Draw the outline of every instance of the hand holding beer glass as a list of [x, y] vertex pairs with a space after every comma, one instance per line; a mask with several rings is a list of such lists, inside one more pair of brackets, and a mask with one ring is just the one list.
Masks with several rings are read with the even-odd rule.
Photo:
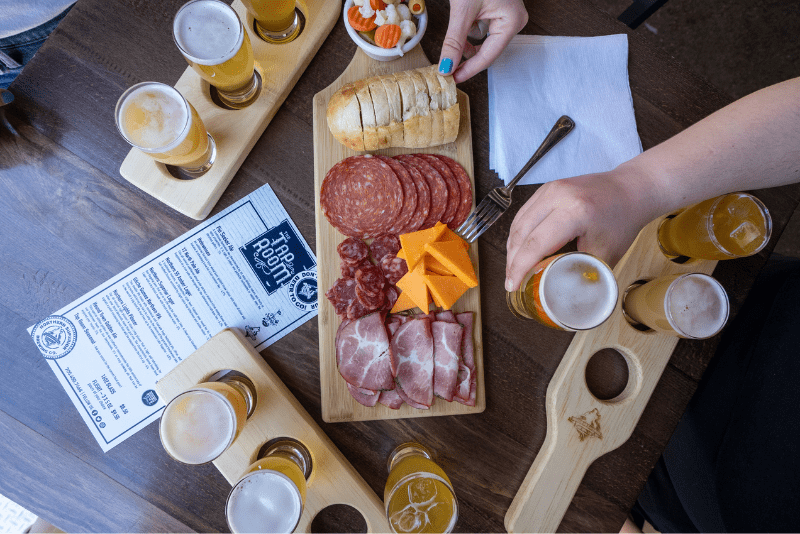
[[254, 55], [250, 39], [234, 9], [219, 0], [192, 0], [181, 7], [175, 17], [173, 24], [173, 40], [188, 63], [203, 79], [216, 88], [220, 101], [227, 106], [234, 109], [241, 109], [253, 103], [260, 93], [260, 83], [254, 69]]
[[191, 388], [172, 399], [165, 408], [160, 421], [160, 436], [162, 444], [169, 455], [176, 460], [186, 464], [197, 465], [213, 461], [226, 451], [235, 440], [243, 427], [247, 418], [252, 414], [255, 408], [255, 387], [249, 379], [236, 373], [229, 373], [218, 377], [214, 375], [208, 381]]

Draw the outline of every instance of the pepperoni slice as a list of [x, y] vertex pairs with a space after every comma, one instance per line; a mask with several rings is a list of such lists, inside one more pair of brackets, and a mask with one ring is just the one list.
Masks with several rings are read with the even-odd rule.
[[394, 286], [408, 271], [408, 269], [406, 261], [393, 255], [386, 255], [380, 262], [380, 267], [388, 283]]
[[395, 156], [394, 157], [402, 162], [416, 167], [427, 181], [431, 192], [430, 197], [431, 201], [430, 210], [420, 229], [426, 229], [434, 226], [436, 222], [441, 221], [448, 203], [448, 192], [446, 183], [442, 175], [425, 160], [415, 155], [407, 154]]
[[352, 264], [359, 264], [368, 258], [370, 250], [366, 243], [362, 240], [358, 238], [348, 237], [337, 246], [337, 251], [342, 261]]
[[459, 185], [461, 194], [458, 208], [452, 220], [448, 226], [452, 229], [457, 228], [465, 221], [472, 209], [473, 203], [473, 190], [471, 181], [468, 175], [462, 166], [454, 160], [446, 156], [440, 155], [435, 155], [436, 158], [444, 162], [450, 169]]
[[371, 264], [357, 270], [356, 273], [355, 279], [357, 286], [361, 287], [361, 290], [376, 295], [381, 292], [386, 282], [383, 272], [380, 267]]
[[403, 191], [404, 199], [402, 208], [391, 228], [386, 228], [386, 233], [393, 234], [397, 234], [402, 233], [412, 220], [414, 218], [418, 203], [418, 195], [416, 186], [414, 180], [409, 172], [403, 164], [392, 158], [380, 155], [375, 155], [375, 157], [383, 161], [390, 166], [397, 176], [401, 183]]
[[413, 180], [417, 194], [418, 202], [416, 211], [405, 228], [397, 232], [401, 234], [416, 231], [422, 229], [422, 226], [429, 214], [430, 208], [430, 188], [427, 181], [416, 167], [410, 164], [398, 159], [402, 165], [406, 168]]
[[349, 157], [339, 162], [330, 169], [323, 181], [320, 193], [320, 206], [328, 221], [343, 234], [353, 237], [370, 238], [385, 233], [387, 229], [393, 226], [404, 202], [403, 189], [398, 177], [389, 165], [377, 158], [367, 155]]
[[450, 225], [455, 215], [460, 204], [461, 191], [458, 182], [448, 166], [444, 162], [433, 155], [429, 154], [418, 154], [417, 156], [425, 160], [440, 173], [445, 180], [448, 192], [448, 201], [446, 209], [440, 222]]
[[399, 238], [395, 235], [390, 234], [375, 238], [369, 246], [369, 249], [375, 262], [380, 262], [382, 258], [388, 254], [395, 255], [399, 252], [401, 245]]
[[357, 298], [365, 308], [371, 311], [379, 310], [378, 309], [383, 307], [386, 301], [386, 297], [384, 291], [382, 290], [375, 294], [370, 293], [362, 290], [361, 286], [357, 284], [355, 290]]

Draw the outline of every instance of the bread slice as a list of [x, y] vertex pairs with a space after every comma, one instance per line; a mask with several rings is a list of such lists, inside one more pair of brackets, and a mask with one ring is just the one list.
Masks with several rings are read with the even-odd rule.
[[443, 144], [454, 142], [458, 135], [460, 120], [460, 108], [458, 104], [458, 98], [456, 86], [452, 76], [442, 76], [437, 73], [436, 77], [442, 88], [441, 98], [443, 113]]
[[390, 122], [390, 113], [387, 95], [382, 82], [380, 81], [379, 77], [375, 77], [368, 80], [369, 91], [371, 96], [376, 120], [378, 139], [378, 148], [381, 149], [391, 146], [391, 134], [389, 126]]
[[416, 69], [425, 80], [429, 97], [429, 103], [431, 119], [431, 137], [429, 142], [429, 146], [435, 146], [443, 144], [443, 115], [441, 102], [442, 92], [442, 87], [436, 78], [438, 76], [435, 66], [431, 65], [427, 67]]
[[420, 140], [420, 120], [417, 115], [416, 104], [417, 106], [416, 91], [413, 81], [406, 71], [394, 73], [393, 76], [398, 86], [401, 95], [402, 115], [402, 122], [404, 130], [404, 142], [402, 146], [410, 148], [421, 147]]
[[356, 95], [356, 85], [349, 82], [333, 94], [329, 101], [326, 115], [329, 129], [338, 141], [352, 150], [361, 151], [365, 150], [363, 136], [360, 105]]
[[364, 145], [365, 150], [370, 151], [378, 149], [378, 136], [377, 127], [372, 99], [369, 89], [369, 79], [364, 79], [354, 82], [356, 89], [356, 94], [361, 110], [361, 120], [363, 129]]
[[389, 108], [389, 128], [391, 136], [391, 141], [390, 146], [396, 147], [400, 147], [404, 146], [404, 137], [402, 100], [399, 87], [395, 78], [391, 75], [379, 76], [387, 95], [387, 100]]
[[432, 120], [430, 112], [430, 99], [428, 94], [427, 85], [422, 75], [416, 70], [405, 71], [413, 82], [416, 94], [416, 112], [419, 124], [419, 134], [417, 147], [426, 147], [431, 146]]

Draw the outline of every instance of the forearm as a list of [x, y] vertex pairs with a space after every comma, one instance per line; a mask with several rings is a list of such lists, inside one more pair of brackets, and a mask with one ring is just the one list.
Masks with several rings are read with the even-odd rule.
[[648, 150], [619, 167], [617, 171], [640, 183], [639, 188], [650, 219], [699, 201], [729, 192], [771, 187], [800, 181], [800, 78], [796, 78], [751, 94], [718, 111], [670, 139]]

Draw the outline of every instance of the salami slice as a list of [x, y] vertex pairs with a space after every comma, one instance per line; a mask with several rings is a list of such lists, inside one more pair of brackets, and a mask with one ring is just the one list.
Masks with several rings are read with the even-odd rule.
[[[399, 292], [393, 285], [388, 287], [385, 291], [386, 298], [386, 302], [384, 305], [384, 309], [389, 312], [394, 306], [399, 296]], [[398, 319], [398, 325], [401, 323]]]
[[356, 264], [351, 264], [346, 261], [342, 261], [341, 266], [341, 271], [342, 277], [347, 278], [355, 278], [356, 271], [362, 268], [373, 264], [367, 259], [366, 259]]
[[349, 157], [339, 162], [330, 169], [323, 180], [320, 193], [320, 205], [323, 213], [331, 224], [343, 234], [353, 237], [370, 238], [385, 233], [387, 229], [393, 226], [404, 202], [403, 189], [398, 177], [389, 165], [377, 158], [367, 155]]
[[337, 246], [337, 251], [342, 261], [352, 264], [359, 264], [368, 258], [370, 250], [366, 243], [360, 239], [352, 237], [348, 237]]
[[364, 291], [361, 286], [357, 284], [355, 291], [357, 299], [362, 305], [366, 309], [370, 311], [375, 311], [384, 307], [386, 300], [386, 296], [383, 290], [382, 290], [375, 294]]
[[369, 249], [374, 260], [379, 263], [386, 254], [396, 255], [399, 252], [401, 245], [399, 238], [394, 233], [382, 236], [376, 237], [369, 246]]
[[399, 159], [398, 161], [406, 168], [413, 180], [416, 189], [418, 202], [416, 211], [407, 225], [405, 229], [398, 231], [398, 234], [408, 233], [422, 229], [422, 226], [429, 214], [431, 202], [430, 197], [430, 188], [427, 181], [416, 167]]
[[356, 300], [356, 280], [347, 278], [339, 278], [335, 283], [325, 294], [333, 306], [336, 313], [342, 317], [346, 317], [348, 308], [352, 302]]
[[395, 156], [395, 158], [403, 162], [416, 167], [427, 181], [430, 189], [430, 210], [420, 229], [426, 229], [434, 226], [436, 222], [441, 221], [448, 204], [448, 191], [446, 183], [441, 174], [423, 159], [415, 155], [407, 154]]
[[407, 262], [402, 258], [398, 258], [392, 254], [384, 256], [379, 265], [388, 283], [394, 285], [408, 272]]
[[394, 234], [404, 233], [414, 217], [416, 213], [418, 202], [418, 195], [415, 183], [409, 172], [403, 164], [396, 160], [387, 156], [375, 155], [375, 157], [383, 161], [392, 168], [400, 181], [403, 189], [404, 199], [402, 208], [391, 228], [386, 229], [387, 233]]
[[473, 192], [471, 180], [466, 172], [460, 164], [454, 160], [446, 156], [440, 155], [435, 156], [445, 163], [450, 169], [459, 185], [461, 195], [458, 207], [452, 221], [448, 225], [451, 229], [455, 229], [465, 221], [472, 209], [473, 201]]
[[371, 264], [357, 270], [355, 278], [357, 286], [361, 287], [361, 290], [374, 295], [381, 293], [386, 282], [383, 272], [380, 267]]
[[455, 177], [446, 163], [439, 159], [435, 156], [430, 154], [417, 154], [426, 161], [440, 173], [445, 180], [448, 192], [448, 201], [446, 209], [441, 221], [445, 224], [450, 225], [460, 205], [460, 200], [461, 194], [459, 184]]

